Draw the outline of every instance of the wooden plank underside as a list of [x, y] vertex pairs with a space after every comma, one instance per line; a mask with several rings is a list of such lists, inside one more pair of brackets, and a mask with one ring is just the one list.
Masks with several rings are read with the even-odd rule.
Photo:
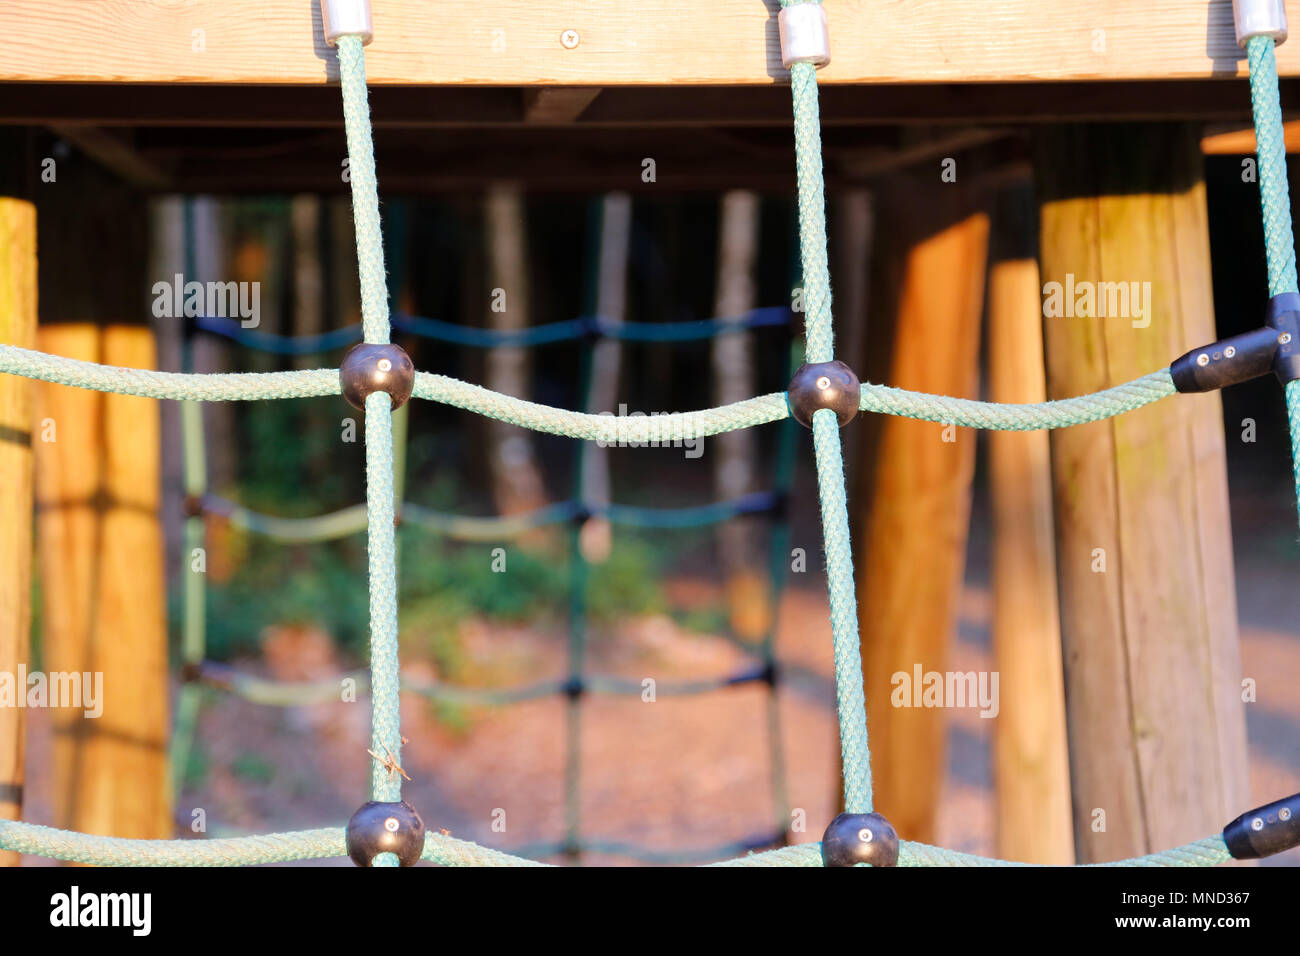
[[[1167, 81], [899, 84], [869, 88], [853, 85], [827, 86], [820, 94], [822, 126], [877, 124], [898, 125], [987, 122], [1014, 124], [1063, 121], [1184, 119], [1227, 124], [1239, 129], [1251, 121], [1250, 96], [1246, 82], [1203, 79]], [[343, 126], [338, 88], [312, 86], [138, 84], [125, 97], [120, 87], [102, 83], [10, 83], [0, 96], [0, 125], [47, 125], [319, 128]], [[789, 87], [673, 86], [608, 87], [578, 116], [577, 124], [589, 127], [671, 128], [694, 125], [790, 127], [791, 104]], [[372, 122], [376, 128], [489, 128], [521, 125], [527, 116], [524, 93], [548, 87], [449, 87], [379, 86], [370, 91]], [[1300, 80], [1288, 77], [1281, 82], [1282, 103], [1288, 108], [1300, 103]]]
[[[482, 0], [461, 4], [431, 4], [426, 0], [386, 0], [374, 6], [375, 38], [367, 53], [368, 74], [374, 84], [539, 85], [597, 86], [681, 83], [771, 85], [788, 77], [780, 63], [775, 0], [672, 0], [654, 6], [622, 0]], [[834, 61], [821, 72], [826, 83], [873, 83], [1202, 78], [1245, 74], [1245, 62], [1233, 36], [1231, 3], [1178, 0], [999, 0], [997, 4], [957, 0], [897, 0], [888, 4], [861, 0], [827, 0]], [[321, 38], [319, 4], [298, 0], [8, 0], [0, 8], [0, 79], [38, 81], [323, 84], [336, 74], [336, 58]], [[1300, 44], [1279, 47], [1279, 66], [1284, 75], [1300, 75]], [[576, 31], [580, 41], [570, 50], [559, 40], [565, 31]]]

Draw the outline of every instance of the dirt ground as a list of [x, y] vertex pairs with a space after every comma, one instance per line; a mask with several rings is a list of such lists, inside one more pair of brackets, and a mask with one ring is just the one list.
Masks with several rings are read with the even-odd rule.
[[[748, 684], [692, 697], [586, 697], [581, 741], [582, 831], [586, 837], [666, 850], [724, 843], [774, 828], [764, 684]], [[206, 770], [182, 792], [177, 807], [178, 835], [186, 831], [193, 807], [206, 810], [209, 836], [339, 825], [363, 799], [368, 771], [368, 700], [291, 709], [268, 708], [213, 694], [202, 713], [197, 746]], [[502, 849], [559, 841], [564, 835], [564, 700], [552, 698], [508, 706], [456, 711], [454, 721], [440, 720], [427, 702], [408, 694], [403, 702], [404, 765], [412, 780], [404, 789], [429, 826]], [[1258, 680], [1258, 702], [1247, 705], [1252, 805], [1300, 790], [1300, 592], [1294, 586], [1300, 567], [1289, 504], [1284, 498], [1234, 494], [1233, 518], [1244, 674]], [[838, 779], [830, 632], [823, 578], [810, 572], [787, 591], [780, 609], [778, 646], [784, 677], [778, 695], [789, 805], [806, 813], [807, 831], [791, 834], [795, 841], [815, 840], [836, 808]], [[750, 660], [727, 640], [684, 630], [666, 616], [632, 619], [592, 641], [591, 672], [662, 681], [733, 674]], [[938, 837], [942, 846], [982, 854], [994, 853], [990, 756], [991, 721], [959, 708], [953, 711]], [[468, 623], [463, 635], [471, 671], [493, 684], [508, 685], [564, 673], [564, 635]], [[986, 573], [987, 517], [976, 502], [966, 584], [949, 667], [955, 670], [992, 670], [989, 642], [991, 602]], [[269, 639], [262, 658], [238, 662], [242, 667], [291, 680], [327, 676], [344, 667], [326, 638], [300, 634], [292, 640]], [[28, 820], [49, 823], [48, 726], [36, 710], [30, 723]], [[668, 581], [669, 598], [678, 605], [718, 600], [713, 586], [694, 577]], [[437, 676], [427, 661], [403, 660], [404, 670], [416, 678]], [[1299, 849], [1270, 860], [1275, 865], [1300, 865]], [[581, 862], [624, 864], [626, 859], [587, 854]], [[493, 832], [494, 811], [505, 810], [505, 832]], [[795, 521], [815, 528], [813, 515], [795, 516]]]

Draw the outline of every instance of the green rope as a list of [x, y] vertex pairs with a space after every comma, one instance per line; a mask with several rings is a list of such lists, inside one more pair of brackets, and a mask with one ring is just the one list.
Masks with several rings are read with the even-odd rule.
[[[401, 799], [401, 774], [393, 768], [400, 765], [401, 745], [395, 511], [393, 414], [388, 394], [379, 391], [366, 397], [365, 408], [366, 492], [369, 574], [370, 651], [372, 723], [372, 800], [392, 803]], [[343, 36], [338, 41], [338, 57], [348, 146], [364, 335], [367, 343], [389, 342], [388, 298], [366, 80], [364, 48], [361, 36]], [[374, 866], [397, 866], [397, 860], [393, 854], [382, 854], [373, 861]]]
[[[835, 414], [822, 409], [813, 415], [813, 428], [830, 597], [846, 806], [852, 813], [871, 809], [871, 776], [841, 447]], [[388, 396], [376, 392], [366, 402], [367, 513], [371, 631], [372, 741], [375, 751], [400, 758], [393, 419]], [[203, 841], [144, 841], [95, 836], [0, 819], [0, 848], [88, 863], [131, 865], [220, 865], [277, 862], [344, 855], [343, 830], [331, 829]], [[721, 408], [656, 418], [614, 420], [536, 405], [440, 376], [419, 375], [415, 394], [506, 421], [577, 438], [634, 441], [682, 440], [789, 417], [785, 395], [769, 395]], [[105, 391], [187, 401], [283, 398], [339, 394], [338, 374], [332, 370], [242, 375], [198, 375], [115, 368], [0, 345], [0, 372]], [[1115, 415], [1172, 393], [1168, 371], [1079, 399], [1025, 406], [999, 406], [866, 385], [862, 392], [862, 408], [977, 427], [1016, 429], [1061, 427]], [[833, 338], [816, 72], [809, 63], [792, 68], [801, 250], [807, 311], [807, 357], [812, 363], [832, 360]], [[366, 342], [388, 342], [389, 327], [383, 251], [361, 39], [345, 36], [338, 45], [350, 160]], [[1271, 294], [1296, 290], [1296, 275], [1273, 41], [1257, 37], [1248, 44]], [[448, 865], [538, 865], [531, 861], [438, 834], [427, 835], [423, 859]], [[1219, 864], [1231, 858], [1218, 835], [1177, 848], [1108, 865], [1185, 866]], [[1017, 865], [904, 841], [900, 849], [900, 866]], [[812, 843], [744, 856], [721, 866], [820, 865], [820, 845]], [[374, 800], [399, 800], [401, 778], [375, 763], [371, 787]], [[1300, 499], [1300, 390], [1291, 382], [1287, 390]], [[570, 677], [581, 677], [585, 631], [571, 632]], [[577, 713], [569, 722], [571, 793], [576, 792]], [[569, 797], [566, 821], [570, 849], [579, 837], [574, 801]], [[577, 573], [573, 601], [585, 600], [585, 573]], [[187, 658], [203, 647], [192, 635], [184, 642]], [[574, 533], [572, 541], [578, 572], [586, 570]], [[375, 864], [396, 865], [389, 854]]]
[[[872, 807], [871, 769], [852, 556], [848, 522], [841, 446], [835, 413], [825, 408], [813, 414], [813, 429], [830, 601], [845, 802], [848, 812], [869, 812]], [[806, 325], [806, 362], [821, 363], [833, 360], [833, 326], [816, 67], [810, 63], [795, 63], [791, 70], [797, 174], [799, 229]]]
[[[100, 865], [133, 866], [218, 866], [253, 865], [345, 856], [343, 828], [329, 828], [241, 837], [200, 840], [148, 840], [105, 837], [0, 819], [0, 848], [43, 857]], [[427, 834], [422, 859], [447, 866], [540, 866], [546, 864], [434, 832]], [[1216, 835], [1165, 851], [1092, 866], [1183, 867], [1218, 865], [1232, 860], [1221, 836]], [[1028, 866], [1032, 865], [986, 858], [907, 841], [900, 842], [899, 866]], [[822, 866], [820, 843], [813, 842], [747, 855], [713, 864], [719, 866]], [[600, 849], [600, 844], [593, 842], [589, 848]]]
[[[1255, 36], [1247, 41], [1252, 107], [1257, 143], [1258, 171], [1269, 290], [1270, 296], [1298, 292], [1296, 259], [1286, 163], [1285, 138], [1280, 99], [1274, 40], [1268, 36]], [[1286, 383], [1285, 396], [1288, 415], [1296, 498], [1300, 503], [1300, 380]]]

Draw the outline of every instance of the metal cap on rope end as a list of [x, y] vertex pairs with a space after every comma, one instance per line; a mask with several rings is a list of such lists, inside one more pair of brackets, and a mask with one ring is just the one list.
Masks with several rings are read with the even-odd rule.
[[1244, 382], [1265, 375], [1274, 370], [1282, 333], [1275, 328], [1265, 327], [1222, 340], [1190, 351], [1171, 363], [1170, 370], [1176, 389], [1182, 393], [1205, 392]]
[[1278, 343], [1272, 369], [1283, 384], [1300, 378], [1300, 295], [1293, 293], [1282, 293], [1270, 299], [1266, 317], [1266, 326], [1278, 332]]
[[360, 35], [365, 46], [373, 40], [373, 29], [370, 0], [320, 0], [322, 16], [324, 38], [329, 46], [336, 46], [340, 36]]
[[783, 7], [778, 16], [778, 22], [783, 66], [788, 69], [795, 63], [810, 62], [819, 68], [830, 62], [830, 51], [827, 16], [823, 6], [817, 2], [805, 2]]
[[1222, 835], [1230, 854], [1236, 859], [1256, 859], [1282, 852], [1300, 845], [1300, 793], [1287, 797], [1243, 814], [1224, 827]]
[[1237, 41], [1240, 46], [1245, 47], [1249, 39], [1256, 36], [1272, 36], [1278, 46], [1287, 40], [1288, 30], [1284, 0], [1233, 0], [1234, 23]]

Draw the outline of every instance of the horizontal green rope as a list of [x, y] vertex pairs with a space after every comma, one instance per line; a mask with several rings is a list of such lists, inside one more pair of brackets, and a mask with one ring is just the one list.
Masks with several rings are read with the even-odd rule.
[[[298, 544], [336, 540], [363, 532], [367, 526], [365, 504], [355, 504], [329, 513], [307, 517], [283, 517], [256, 511], [218, 495], [208, 494], [201, 497], [201, 511], [227, 519], [233, 525], [283, 543]], [[499, 516], [471, 516], [437, 511], [407, 501], [399, 510], [399, 523], [430, 531], [461, 542], [491, 542], [520, 535], [536, 528], [564, 523], [584, 512], [576, 501], [563, 501], [522, 513]], [[773, 510], [781, 499], [771, 492], [759, 492], [724, 501], [701, 505], [660, 508], [614, 504], [590, 510], [593, 514], [606, 516], [614, 525], [658, 529], [694, 528], [720, 523], [737, 516]]]
[[77, 833], [17, 821], [0, 820], [0, 848], [36, 856], [97, 865], [135, 866], [225, 866], [261, 864], [346, 856], [344, 829], [340, 827], [214, 840], [146, 840], [117, 838]]
[[[644, 416], [596, 415], [559, 409], [504, 395], [485, 388], [440, 375], [418, 372], [413, 395], [538, 431], [606, 443], [675, 443], [784, 419], [790, 415], [785, 393], [772, 393], [725, 406], [696, 411]], [[338, 371], [327, 369], [266, 373], [193, 374], [122, 368], [75, 360], [0, 344], [0, 371], [43, 381], [108, 392], [171, 400], [223, 401], [313, 397], [340, 394]], [[1036, 430], [1069, 426], [1106, 419], [1176, 393], [1168, 370], [1161, 370], [1128, 383], [1087, 395], [1035, 404], [1007, 405], [914, 392], [876, 384], [863, 385], [860, 407], [867, 411], [990, 430]]]
[[[221, 839], [191, 840], [136, 840], [90, 835], [8, 820], [0, 820], [0, 849], [49, 858], [101, 865], [140, 866], [218, 866], [251, 865], [346, 856], [344, 829], [340, 827]], [[540, 866], [546, 864], [436, 832], [428, 833], [422, 859], [448, 866]], [[1183, 867], [1218, 865], [1231, 859], [1221, 836], [1214, 836], [1165, 851], [1096, 866]], [[972, 855], [907, 841], [900, 842], [899, 866], [961, 866], [1026, 865]], [[751, 854], [713, 864], [717, 866], [822, 866], [820, 843], [807, 843]]]
[[112, 393], [173, 400], [214, 401], [256, 400], [338, 395], [342, 392], [337, 369], [324, 369], [262, 373], [181, 373], [119, 367], [77, 360], [7, 345], [0, 345], [0, 372], [20, 375], [31, 379]]
[[784, 393], [773, 393], [725, 406], [698, 411], [658, 415], [630, 416], [601, 415], [563, 410], [504, 395], [486, 388], [439, 375], [417, 372], [414, 395], [541, 432], [609, 443], [669, 444], [780, 420], [788, 416], [789, 412]]
[[1131, 411], [1171, 395], [1176, 391], [1168, 369], [1152, 373], [1130, 382], [1083, 396], [1031, 404], [999, 404], [909, 391], [882, 385], [862, 385], [861, 410], [922, 420], [989, 430], [1024, 431], [1060, 428], [1097, 421]]
[[[283, 681], [261, 677], [215, 661], [204, 661], [199, 664], [197, 683], [262, 706], [289, 707], [340, 703], [343, 680], [353, 681], [350, 689], [359, 694], [369, 691], [369, 673], [362, 669], [310, 681]], [[415, 681], [402, 678], [400, 686], [403, 691], [441, 702], [483, 706], [498, 706], [568, 694], [570, 685], [567, 678], [547, 679], [505, 688], [464, 687], [440, 682]], [[756, 666], [715, 677], [690, 680], [656, 682], [656, 694], [663, 697], [694, 696], [748, 683], [763, 681], [767, 678], [766, 665]], [[582, 687], [585, 692], [614, 696], [639, 696], [645, 691], [641, 681], [609, 675], [584, 675]]]

